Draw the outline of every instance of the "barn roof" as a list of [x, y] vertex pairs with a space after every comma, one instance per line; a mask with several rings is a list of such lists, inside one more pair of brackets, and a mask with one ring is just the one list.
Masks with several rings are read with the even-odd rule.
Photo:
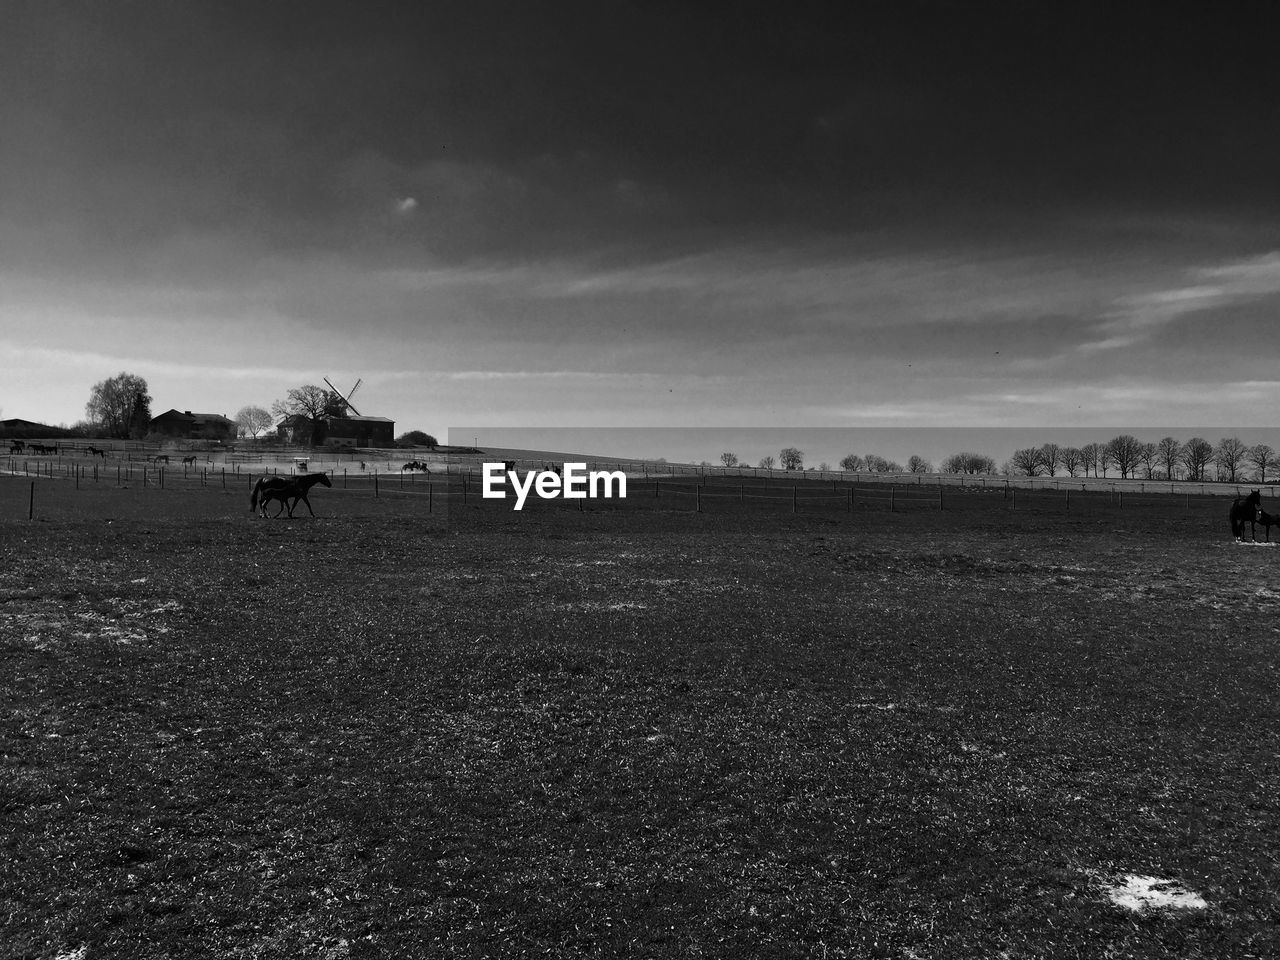
[[197, 413], [190, 411], [179, 411], [172, 408], [152, 419], [159, 419], [163, 417], [169, 417], [192, 422], [219, 420], [234, 424], [234, 421], [220, 414], [206, 413]]

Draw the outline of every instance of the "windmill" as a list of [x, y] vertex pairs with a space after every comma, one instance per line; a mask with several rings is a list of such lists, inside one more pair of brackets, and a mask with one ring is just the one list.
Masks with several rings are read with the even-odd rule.
[[354, 386], [345, 394], [333, 385], [327, 377], [323, 377], [324, 381], [329, 387], [341, 400], [344, 406], [353, 414], [357, 417], [361, 415], [351, 402], [351, 398], [354, 394], [362, 382], [362, 378], [358, 378]]

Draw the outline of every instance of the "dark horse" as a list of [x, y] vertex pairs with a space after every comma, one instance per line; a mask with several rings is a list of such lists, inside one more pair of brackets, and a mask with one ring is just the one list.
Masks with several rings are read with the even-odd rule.
[[1251, 537], [1256, 543], [1256, 526], [1261, 511], [1259, 490], [1254, 490], [1246, 497], [1236, 498], [1230, 508], [1229, 517], [1232, 533], [1235, 540], [1239, 541], [1243, 540], [1244, 523], [1248, 522], [1251, 527]]
[[86, 449], [87, 454], [92, 457], [95, 456], [99, 458], [105, 459], [107, 453], [102, 449], [100, 449], [93, 446], [87, 446]]
[[1271, 514], [1259, 509], [1258, 513], [1257, 522], [1264, 526], [1266, 541], [1270, 543], [1270, 526], [1280, 526], [1280, 515]]
[[307, 504], [311, 517], [315, 516], [307, 495], [308, 490], [318, 484], [328, 487], [333, 487], [329, 477], [324, 473], [314, 473], [291, 478], [277, 476], [260, 478], [254, 485], [251, 491], [251, 511], [258, 510], [261, 504], [261, 514], [265, 519], [267, 502], [274, 499], [280, 501], [280, 507], [272, 517], [277, 517], [288, 505], [288, 516], [291, 518], [299, 500]]

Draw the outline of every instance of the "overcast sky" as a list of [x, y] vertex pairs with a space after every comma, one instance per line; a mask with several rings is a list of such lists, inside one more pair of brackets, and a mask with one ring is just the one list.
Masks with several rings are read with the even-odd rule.
[[1280, 300], [1280, 20], [1272, 5], [1234, 4], [578, 2], [574, 3], [0, 2], [0, 416], [69, 423], [82, 418], [91, 384], [127, 369], [148, 379], [157, 413], [171, 407], [232, 415], [246, 403], [268, 406], [294, 385], [363, 380], [356, 407], [432, 433], [474, 426], [1271, 425], [1280, 399], [1274, 315]]

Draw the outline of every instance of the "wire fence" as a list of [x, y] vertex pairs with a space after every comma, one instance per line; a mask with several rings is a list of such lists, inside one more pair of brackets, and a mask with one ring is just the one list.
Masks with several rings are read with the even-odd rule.
[[[998, 511], [1087, 515], [1113, 513], [1155, 517], [1217, 515], [1237, 488], [1225, 485], [1178, 482], [1097, 483], [1060, 480], [1056, 485], [1023, 486], [1010, 482], [952, 482], [953, 478], [894, 480], [858, 477], [825, 479], [766, 476], [647, 474], [618, 465], [626, 476], [626, 497], [608, 499], [593, 497], [544, 499], [530, 487], [522, 510], [548, 509], [658, 511], [719, 515], [760, 513], [835, 516], [880, 511], [895, 513], [938, 512], [992, 513]], [[29, 480], [27, 496], [6, 496], [6, 516], [35, 518], [41, 510], [36, 483], [55, 483], [60, 497], [67, 492], [118, 489], [196, 492], [202, 490], [248, 495], [254, 478], [298, 474], [310, 468], [314, 461], [259, 467], [237, 463], [159, 462], [118, 458], [112, 461], [68, 453], [57, 457], [31, 458], [12, 456], [0, 462], [0, 471], [12, 481]], [[517, 496], [509, 483], [498, 485], [505, 498], [486, 499], [483, 472], [473, 464], [451, 464], [452, 469], [406, 470], [360, 461], [329, 470], [334, 497], [412, 502], [414, 511], [441, 515], [458, 508], [512, 511]], [[1263, 495], [1274, 496], [1274, 487], [1267, 486]], [[516, 471], [526, 483], [528, 471]]]

